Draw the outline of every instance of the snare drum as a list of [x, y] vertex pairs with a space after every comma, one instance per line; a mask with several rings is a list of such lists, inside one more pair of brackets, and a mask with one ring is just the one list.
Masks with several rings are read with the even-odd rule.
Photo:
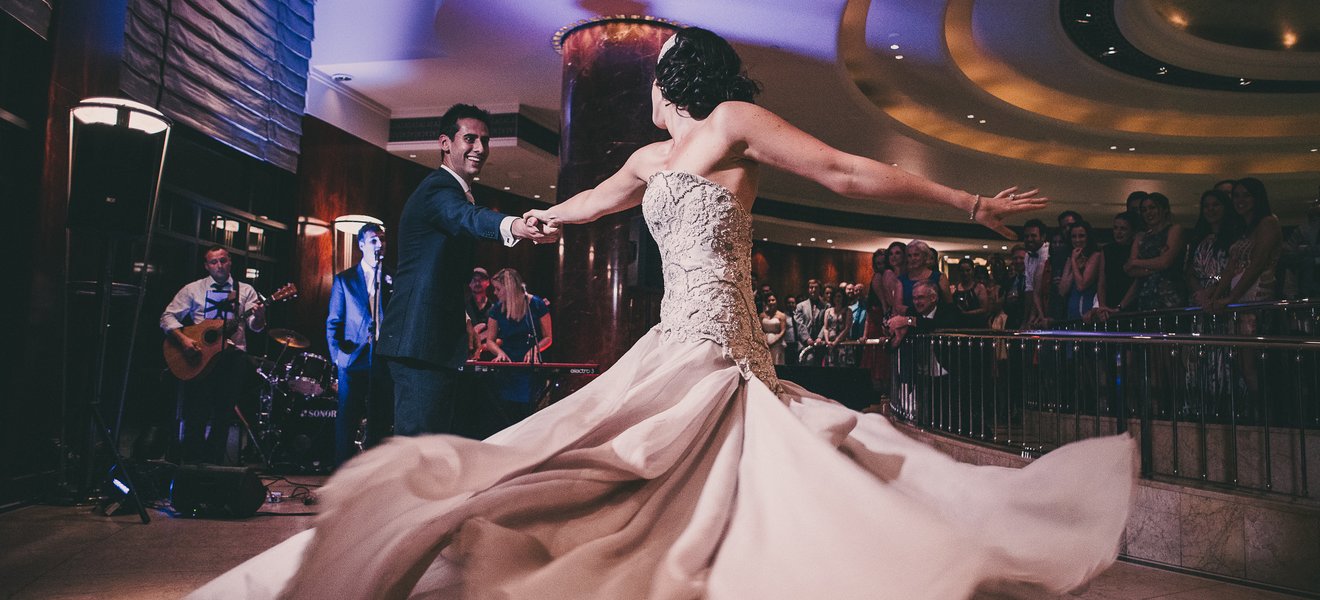
[[292, 359], [286, 367], [283, 384], [290, 392], [307, 396], [319, 396], [328, 389], [333, 389], [336, 377], [334, 365], [322, 356], [311, 353], [302, 353]]

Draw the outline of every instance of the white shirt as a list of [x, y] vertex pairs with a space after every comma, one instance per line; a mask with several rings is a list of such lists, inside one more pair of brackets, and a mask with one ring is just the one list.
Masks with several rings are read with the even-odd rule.
[[[257, 292], [250, 285], [238, 284], [238, 295], [236, 306], [227, 311], [216, 301], [232, 291], [234, 283], [232, 277], [216, 290], [213, 285], [214, 279], [208, 276], [183, 286], [166, 307], [160, 318], [160, 325], [163, 331], [167, 333], [189, 324], [195, 324], [207, 319], [220, 318], [233, 319], [256, 305], [259, 299]], [[234, 345], [241, 350], [246, 350], [245, 328], [254, 331], [262, 331], [254, 326], [255, 315], [250, 315], [247, 320], [247, 327], [236, 327], [230, 338]]]
[[[511, 230], [512, 224], [517, 218], [513, 216], [506, 216], [501, 222], [500, 227], [500, 231], [503, 243], [507, 247], [512, 247], [518, 243], [519, 239], [514, 237]], [[475, 199], [467, 182], [460, 176], [446, 165], [441, 164], [441, 168], [453, 176], [460, 184], [469, 203], [475, 204]]]
[[1036, 289], [1036, 283], [1038, 279], [1043, 272], [1043, 265], [1049, 260], [1050, 252], [1050, 247], [1047, 241], [1036, 253], [1034, 258], [1029, 250], [1025, 261], [1026, 269], [1024, 281], [1024, 290], [1028, 291], [1032, 291]]

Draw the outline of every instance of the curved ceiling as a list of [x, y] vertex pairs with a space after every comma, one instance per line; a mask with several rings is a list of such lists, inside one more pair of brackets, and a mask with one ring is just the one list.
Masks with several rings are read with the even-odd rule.
[[[532, 11], [523, 0], [375, 0], [379, 7], [364, 15], [351, 0], [320, 0], [312, 67], [322, 75], [349, 73], [350, 83], [327, 83], [321, 93], [353, 99], [391, 117], [434, 116], [456, 101], [514, 108], [556, 130], [562, 62], [549, 42], [557, 28], [598, 14], [649, 14], [715, 30], [732, 40], [765, 90], [760, 102], [803, 129], [844, 150], [887, 162], [962, 189], [992, 193], [1010, 185], [1036, 185], [1056, 199], [1045, 219], [1071, 208], [1104, 227], [1132, 190], [1161, 191], [1175, 201], [1175, 213], [1190, 223], [1200, 192], [1218, 179], [1253, 174], [1265, 180], [1284, 221], [1297, 222], [1320, 183], [1320, 93], [1249, 93], [1188, 88], [1125, 73], [1086, 51], [1065, 30], [1069, 0], [719, 0], [541, 0]], [[1228, 0], [1104, 0], [1123, 39], [1143, 54], [1175, 68], [1224, 75], [1226, 69], [1261, 79], [1317, 79], [1320, 55], [1298, 47], [1285, 51], [1223, 42]], [[953, 222], [964, 217], [939, 207], [882, 204], [837, 197], [813, 183], [778, 173], [766, 173], [760, 195], [780, 203], [855, 213]], [[501, 161], [497, 147], [482, 180], [530, 197], [554, 184], [554, 159]], [[756, 235], [783, 243], [825, 246], [807, 239], [827, 225], [765, 214]], [[834, 246], [864, 250], [902, 233], [830, 226]], [[308, 102], [315, 115], [353, 131], [342, 102]], [[949, 248], [979, 249], [996, 243], [970, 239], [945, 242]], [[393, 150], [434, 166], [434, 157], [413, 147]], [[1312, 40], [1313, 23], [1297, 21], [1299, 40]], [[1180, 13], [1184, 27], [1170, 21], [1170, 10], [1192, 7]]]

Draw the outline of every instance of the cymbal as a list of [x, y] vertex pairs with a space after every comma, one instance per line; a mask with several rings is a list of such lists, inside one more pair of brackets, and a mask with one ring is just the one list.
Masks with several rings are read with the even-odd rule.
[[302, 349], [310, 346], [311, 342], [306, 337], [299, 333], [290, 329], [277, 328], [273, 328], [268, 331], [268, 336], [274, 341], [292, 348]]

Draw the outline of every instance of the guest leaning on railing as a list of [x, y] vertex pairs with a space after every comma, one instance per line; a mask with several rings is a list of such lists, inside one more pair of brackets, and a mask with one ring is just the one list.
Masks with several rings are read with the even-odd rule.
[[1190, 236], [1189, 251], [1186, 270], [1186, 282], [1190, 293], [1189, 300], [1193, 306], [1205, 307], [1209, 305], [1228, 265], [1230, 247], [1241, 237], [1244, 224], [1240, 215], [1235, 211], [1230, 195], [1220, 190], [1211, 189], [1203, 193], [1200, 200], [1200, 217]]
[[[1232, 197], [1234, 208], [1245, 222], [1245, 234], [1230, 247], [1228, 268], [1216, 287], [1211, 309], [1215, 311], [1223, 310], [1227, 305], [1243, 302], [1254, 302], [1274, 299], [1275, 271], [1280, 253], [1282, 233], [1278, 218], [1272, 212], [1264, 184], [1256, 178], [1244, 178], [1236, 182]], [[1257, 325], [1254, 315], [1244, 315], [1240, 322], [1240, 334], [1255, 334]]]
[[1172, 221], [1168, 198], [1161, 193], [1151, 193], [1141, 202], [1140, 209], [1146, 230], [1137, 235], [1125, 271], [1137, 280], [1117, 308], [1121, 311], [1134, 309], [1142, 311], [1165, 309], [1185, 306], [1186, 298], [1181, 271], [1182, 257], [1185, 247], [1182, 227]]

